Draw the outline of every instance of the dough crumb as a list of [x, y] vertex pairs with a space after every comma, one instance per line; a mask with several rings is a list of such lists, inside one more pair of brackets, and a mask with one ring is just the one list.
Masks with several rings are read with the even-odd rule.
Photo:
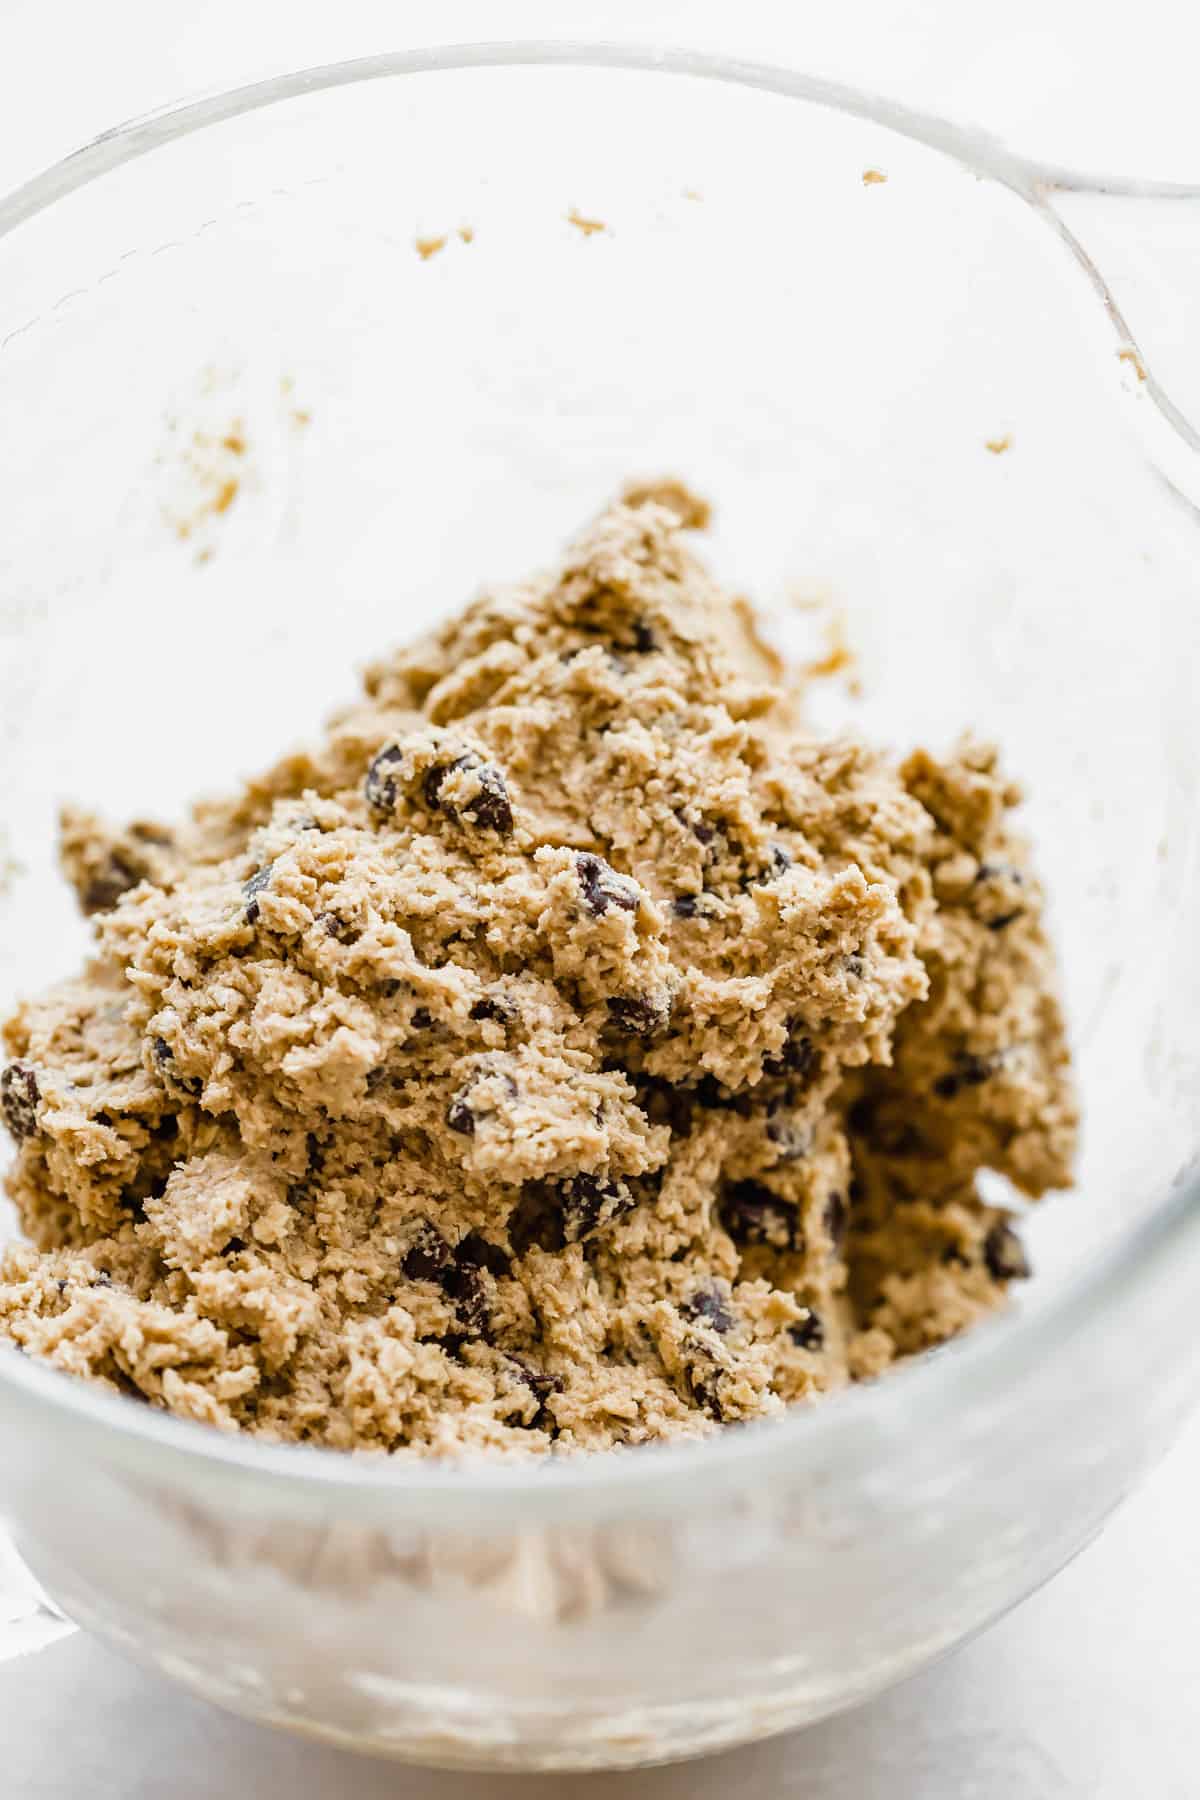
[[575, 227], [586, 237], [607, 231], [608, 227], [605, 222], [584, 216], [575, 208], [571, 208], [566, 216], [569, 223]]
[[60, 1369], [181, 1416], [275, 1440], [426, 1456], [585, 1452], [698, 1435], [815, 1399], [971, 1327], [1030, 1272], [1014, 1218], [976, 1188], [985, 1168], [1031, 1199], [1070, 1182], [1077, 1119], [1040, 883], [1012, 817], [1022, 797], [991, 746], [965, 739], [947, 755], [895, 758], [860, 741], [810, 733], [746, 602], [724, 595], [688, 543], [709, 509], [678, 481], [633, 482], [545, 574], [483, 594], [427, 637], [372, 664], [360, 695], [311, 745], [170, 825], [63, 812], [62, 865], [96, 931], [92, 960], [5, 1023], [0, 1114], [17, 1151], [6, 1180], [28, 1238], [0, 1258], [0, 1336]]

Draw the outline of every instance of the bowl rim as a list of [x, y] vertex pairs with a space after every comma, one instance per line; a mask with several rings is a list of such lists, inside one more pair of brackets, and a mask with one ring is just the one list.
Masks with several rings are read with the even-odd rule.
[[[677, 1508], [681, 1491], [693, 1487], [707, 1499], [746, 1489], [748, 1472], [794, 1474], [808, 1463], [879, 1469], [886, 1444], [967, 1415], [988, 1400], [1013, 1400], [1067, 1341], [1134, 1304], [1138, 1293], [1179, 1267], [1183, 1246], [1200, 1262], [1200, 1173], [1190, 1166], [1142, 1219], [1067, 1279], [1053, 1299], [1017, 1314], [986, 1321], [963, 1338], [899, 1366], [883, 1381], [850, 1388], [774, 1419], [736, 1425], [699, 1440], [639, 1446], [635, 1452], [505, 1460], [484, 1455], [452, 1461], [383, 1453], [353, 1454], [304, 1445], [277, 1445], [199, 1425], [98, 1390], [0, 1345], [0, 1392], [35, 1433], [60, 1421], [87, 1435], [99, 1458], [111, 1454], [118, 1440], [131, 1459], [161, 1477], [170, 1465], [193, 1482], [267, 1488], [351, 1508], [385, 1502], [389, 1516], [427, 1512], [431, 1503], [459, 1518], [486, 1504], [491, 1523], [555, 1516], [569, 1494], [574, 1517], [636, 1502], [639, 1508]], [[752, 89], [859, 117], [913, 139], [1002, 184], [1045, 215], [1103, 307], [1120, 346], [1140, 352], [1092, 260], [1048, 202], [1054, 191], [1160, 198], [1196, 198], [1200, 188], [1089, 175], [1029, 161], [993, 137], [846, 85], [784, 67], [686, 49], [568, 40], [467, 43], [399, 50], [294, 70], [165, 105], [106, 130], [0, 198], [0, 238], [104, 174], [194, 132], [281, 102], [377, 79], [475, 69], [570, 68], [694, 78]], [[1165, 413], [1149, 381], [1142, 390]], [[1181, 420], [1163, 419], [1178, 438]]]

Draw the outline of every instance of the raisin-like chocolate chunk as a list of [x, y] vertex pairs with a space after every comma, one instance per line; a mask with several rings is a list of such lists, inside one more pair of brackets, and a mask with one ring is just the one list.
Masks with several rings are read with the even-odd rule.
[[670, 998], [664, 994], [660, 996], [624, 996], [610, 997], [606, 1002], [610, 1021], [614, 1028], [627, 1035], [650, 1038], [660, 1034], [668, 1026], [670, 1015]]
[[1026, 1251], [1016, 1232], [1005, 1221], [999, 1220], [989, 1230], [983, 1244], [984, 1262], [993, 1279], [1000, 1283], [1030, 1278], [1032, 1271]]
[[387, 744], [379, 751], [369, 766], [364, 784], [365, 798], [372, 811], [380, 815], [390, 815], [395, 809], [398, 793], [398, 771], [404, 760], [404, 752], [398, 744]]
[[824, 1223], [827, 1234], [835, 1248], [840, 1247], [844, 1239], [848, 1221], [848, 1211], [844, 1197], [840, 1192], [834, 1191], [827, 1198], [824, 1211]]
[[823, 1347], [825, 1340], [824, 1326], [820, 1316], [815, 1310], [810, 1308], [805, 1310], [804, 1316], [788, 1328], [790, 1338], [799, 1347], [805, 1350], [815, 1351]]
[[612, 907], [632, 913], [637, 911], [641, 891], [632, 880], [620, 874], [603, 858], [592, 853], [582, 852], [575, 855], [576, 872], [586, 905], [595, 917], [602, 916]]
[[257, 896], [268, 888], [273, 870], [273, 863], [268, 863], [251, 875], [243, 885], [242, 892], [246, 900], [245, 919], [247, 924], [255, 924], [260, 916], [260, 908]]
[[354, 943], [360, 934], [357, 926], [345, 920], [335, 912], [326, 911], [316, 915], [316, 922], [323, 925], [326, 935], [344, 944]]
[[473, 1136], [476, 1128], [476, 1118], [470, 1104], [471, 1084], [468, 1083], [456, 1091], [449, 1103], [446, 1114], [446, 1122], [449, 1129], [464, 1136]]
[[432, 765], [425, 773], [422, 783], [422, 794], [427, 808], [432, 811], [439, 808], [442, 787], [451, 770], [476, 766], [480, 759], [472, 753], [468, 753], [452, 762]]
[[507, 1275], [510, 1266], [509, 1257], [503, 1249], [475, 1231], [470, 1231], [459, 1243], [454, 1253], [455, 1263], [460, 1266], [484, 1269], [494, 1276]]
[[705, 1109], [734, 1111], [740, 1117], [750, 1117], [754, 1109], [754, 1100], [751, 1094], [727, 1089], [711, 1073], [705, 1073], [694, 1088], [697, 1103]]
[[700, 912], [700, 899], [698, 895], [685, 893], [676, 896], [672, 903], [672, 911], [677, 918], [684, 919], [694, 918]]
[[1003, 1059], [1002, 1052], [983, 1056], [962, 1051], [955, 1056], [952, 1068], [933, 1082], [932, 1087], [934, 1094], [943, 1099], [953, 1099], [962, 1091], [982, 1085], [1001, 1069]]
[[661, 1078], [641, 1074], [632, 1077], [637, 1093], [637, 1103], [651, 1124], [668, 1126], [674, 1135], [686, 1136], [692, 1128], [695, 1101], [692, 1090], [677, 1086]]
[[185, 1076], [180, 1073], [171, 1047], [160, 1035], [152, 1039], [152, 1054], [164, 1086], [171, 1092], [193, 1098], [197, 1097], [203, 1092], [204, 1082], [200, 1077]]
[[975, 879], [975, 885], [978, 891], [974, 905], [975, 914], [990, 931], [997, 932], [1003, 930], [1024, 915], [1026, 909], [1018, 893], [1013, 892], [1027, 886], [1024, 872], [1010, 864], [994, 863], [981, 863]]
[[580, 1173], [559, 1184], [562, 1210], [564, 1237], [567, 1243], [578, 1242], [609, 1225], [633, 1208], [636, 1203], [633, 1194], [625, 1182], [590, 1173]]
[[[474, 752], [468, 752], [448, 763], [435, 765], [428, 769], [423, 779], [422, 794], [429, 810], [442, 810], [451, 818], [465, 818], [479, 829], [492, 831], [501, 836], [510, 835], [513, 828], [513, 815], [506, 783], [500, 770], [493, 764], [486, 762]], [[442, 797], [446, 781], [453, 772], [471, 776], [470, 791], [465, 799], [452, 804]]]
[[[508, 1071], [502, 1067], [500, 1056], [496, 1055], [481, 1057], [467, 1078], [451, 1098], [446, 1115], [448, 1128], [462, 1135], [469, 1136], [474, 1134], [478, 1120], [478, 1114], [472, 1096], [477, 1084], [489, 1077], [499, 1077], [509, 1097], [516, 1099], [519, 1090], [516, 1082]], [[492, 1109], [485, 1105], [483, 1110], [485, 1114]]]
[[721, 1371], [713, 1365], [698, 1360], [686, 1370], [692, 1400], [705, 1411], [708, 1416], [718, 1423], [724, 1422], [725, 1416], [719, 1392], [719, 1379]]
[[500, 770], [490, 763], [483, 763], [473, 773], [477, 791], [457, 806], [457, 813], [481, 830], [491, 831], [500, 836], [509, 836], [513, 829], [513, 812], [506, 783]]
[[411, 1025], [414, 1030], [423, 1031], [431, 1029], [434, 1024], [433, 1016], [427, 1008], [420, 1006], [415, 1008], [411, 1016]]
[[798, 1211], [795, 1204], [780, 1197], [761, 1184], [748, 1180], [733, 1184], [725, 1190], [720, 1209], [723, 1225], [736, 1244], [764, 1244], [778, 1250], [796, 1249], [800, 1243]]
[[136, 887], [144, 875], [114, 848], [101, 869], [97, 870], [80, 897], [81, 907], [87, 916], [111, 910], [123, 895]]
[[41, 1095], [35, 1071], [29, 1063], [15, 1060], [0, 1073], [0, 1116], [14, 1140], [20, 1142], [34, 1136], [38, 1130], [37, 1110]]
[[557, 1436], [557, 1423], [548, 1404], [552, 1396], [563, 1392], [565, 1384], [562, 1377], [535, 1368], [523, 1358], [510, 1354], [509, 1360], [517, 1379], [533, 1396], [537, 1404], [537, 1408], [529, 1428], [541, 1428]]
[[421, 1221], [414, 1239], [402, 1257], [401, 1268], [408, 1279], [438, 1281], [453, 1264], [454, 1256], [450, 1246], [433, 1225], [427, 1220]]
[[455, 1263], [440, 1277], [442, 1289], [454, 1304], [459, 1320], [469, 1333], [482, 1334], [488, 1320], [487, 1290], [482, 1274], [477, 1267], [468, 1262], [461, 1264]]
[[811, 1070], [816, 1059], [816, 1054], [810, 1038], [805, 1034], [801, 1022], [789, 1019], [786, 1026], [787, 1036], [779, 1052], [763, 1059], [763, 1071], [765, 1075], [776, 1077], [789, 1073], [803, 1076]]
[[546, 1252], [559, 1252], [565, 1245], [563, 1209], [557, 1190], [546, 1182], [532, 1181], [524, 1185], [519, 1199], [507, 1221], [507, 1233], [514, 1257], [523, 1257], [531, 1247], [536, 1247]]
[[478, 1022], [491, 1021], [503, 1025], [514, 1022], [518, 1016], [517, 1006], [504, 995], [487, 995], [473, 1003], [469, 1012], [470, 1020]]
[[711, 1284], [696, 1290], [682, 1302], [680, 1310], [690, 1319], [707, 1326], [723, 1336], [733, 1328], [735, 1320], [725, 1297], [716, 1286]]
[[658, 647], [657, 640], [651, 628], [641, 619], [634, 619], [632, 626], [633, 650], [640, 654], [645, 654], [655, 651]]

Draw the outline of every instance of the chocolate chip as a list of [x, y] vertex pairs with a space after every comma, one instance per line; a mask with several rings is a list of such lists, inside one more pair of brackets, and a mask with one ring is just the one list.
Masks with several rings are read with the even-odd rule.
[[268, 863], [257, 871], [243, 884], [242, 892], [247, 902], [245, 910], [245, 919], [248, 924], [255, 924], [260, 916], [260, 908], [257, 896], [269, 886], [274, 864]]
[[459, 1318], [468, 1331], [481, 1333], [488, 1320], [487, 1288], [480, 1270], [469, 1262], [461, 1265], [455, 1263], [440, 1278], [442, 1289], [454, 1304]]
[[243, 1252], [246, 1248], [246, 1244], [240, 1237], [234, 1236], [226, 1243], [221, 1252], [222, 1255], [234, 1255]]
[[458, 811], [479, 829], [493, 832], [501, 836], [509, 836], [513, 828], [513, 816], [510, 798], [503, 775], [494, 765], [485, 762], [474, 774], [478, 792], [458, 806]]
[[476, 1119], [469, 1102], [471, 1084], [466, 1084], [455, 1093], [447, 1107], [446, 1120], [448, 1128], [457, 1133], [466, 1136], [475, 1135]]
[[433, 1027], [434, 1020], [432, 1015], [426, 1007], [416, 1007], [411, 1016], [411, 1025], [416, 1030], [427, 1030]]
[[1023, 887], [1027, 884], [1024, 872], [1009, 864], [984, 862], [980, 865], [974, 884], [984, 890], [975, 908], [976, 914], [990, 931], [997, 932], [1006, 928], [1025, 914], [1026, 908], [1021, 904], [1012, 904], [1012, 896], [1006, 890]]
[[469, 1018], [476, 1022], [491, 1021], [506, 1025], [514, 1021], [518, 1016], [518, 1011], [514, 1003], [505, 996], [484, 996], [470, 1007]]
[[984, 1056], [967, 1053], [960, 1053], [955, 1056], [953, 1068], [932, 1083], [932, 1092], [942, 1099], [953, 1099], [963, 1090], [982, 1085], [1002, 1067], [1002, 1052]]
[[765, 877], [767, 881], [776, 880], [789, 871], [794, 865], [794, 860], [790, 852], [781, 844], [771, 843], [768, 854], [768, 863]]
[[20, 1142], [35, 1135], [38, 1128], [37, 1110], [41, 1095], [35, 1071], [26, 1061], [15, 1061], [7, 1066], [0, 1075], [0, 1116], [14, 1140]]
[[569, 1243], [581, 1241], [596, 1231], [605, 1228], [633, 1208], [636, 1202], [628, 1186], [622, 1181], [590, 1173], [580, 1173], [559, 1184], [562, 1209], [564, 1239]]
[[687, 919], [695, 917], [700, 909], [698, 896], [694, 894], [679, 894], [672, 903], [672, 909], [676, 917]]
[[800, 1243], [798, 1213], [796, 1205], [778, 1196], [762, 1184], [747, 1180], [733, 1184], [725, 1190], [720, 1209], [722, 1221], [731, 1238], [738, 1244], [766, 1244], [778, 1250], [796, 1249]]
[[441, 790], [447, 777], [453, 769], [469, 768], [477, 765], [480, 759], [472, 753], [467, 754], [449, 763], [432, 765], [425, 773], [422, 783], [422, 792], [425, 803], [429, 810], [438, 810], [440, 803]]
[[152, 1052], [163, 1082], [168, 1089], [193, 1098], [202, 1094], [204, 1084], [201, 1078], [184, 1076], [178, 1070], [171, 1046], [161, 1037], [155, 1037], [152, 1041]]
[[114, 849], [110, 854], [103, 868], [95, 873], [79, 898], [85, 914], [90, 915], [112, 909], [123, 895], [133, 889], [143, 878], [141, 871], [135, 868]]
[[691, 1130], [695, 1100], [691, 1091], [674, 1085], [660, 1078], [643, 1075], [632, 1076], [637, 1092], [637, 1103], [651, 1124], [668, 1126], [673, 1133], [682, 1136], [687, 1135]]
[[687, 1317], [709, 1326], [722, 1336], [733, 1328], [735, 1321], [723, 1295], [715, 1286], [710, 1285], [697, 1290], [683, 1301], [680, 1309]]
[[657, 641], [651, 629], [644, 621], [638, 619], [633, 622], [633, 647], [636, 652], [643, 654], [651, 652], [658, 648]]
[[816, 1054], [810, 1038], [805, 1034], [799, 1021], [789, 1020], [786, 1027], [788, 1034], [780, 1051], [763, 1059], [763, 1074], [775, 1077], [788, 1073], [803, 1075], [808, 1073], [816, 1060]]
[[1003, 1221], [997, 1221], [988, 1232], [983, 1245], [984, 1263], [995, 1281], [1004, 1282], [1029, 1278], [1032, 1272], [1030, 1263], [1024, 1247], [1015, 1231]]
[[592, 853], [582, 852], [575, 856], [576, 873], [587, 906], [596, 917], [603, 916], [612, 906], [631, 913], [637, 911], [641, 892], [633, 881], [619, 873], [603, 858]]
[[[423, 798], [429, 810], [442, 810], [451, 818], [465, 818], [478, 828], [506, 836], [512, 832], [513, 824], [511, 802], [503, 775], [495, 765], [485, 761], [474, 752], [468, 752], [449, 763], [434, 765], [426, 771], [422, 785]], [[445, 783], [453, 772], [473, 777], [473, 789], [466, 798], [452, 804], [443, 798]]]
[[860, 980], [866, 972], [866, 964], [864, 958], [859, 955], [850, 955], [844, 958], [844, 967], [847, 975]]
[[531, 1182], [526, 1184], [507, 1222], [507, 1233], [514, 1256], [522, 1257], [534, 1246], [546, 1252], [555, 1252], [562, 1249], [566, 1240], [562, 1207], [556, 1190], [545, 1182]]
[[508, 1274], [510, 1265], [508, 1256], [500, 1246], [494, 1244], [477, 1232], [471, 1231], [461, 1240], [454, 1253], [455, 1261], [459, 1266], [481, 1268], [496, 1276]]
[[419, 1223], [416, 1235], [400, 1261], [403, 1272], [411, 1280], [438, 1280], [453, 1265], [453, 1253], [448, 1243], [430, 1222], [424, 1220]]
[[750, 1117], [754, 1109], [754, 1102], [751, 1094], [729, 1090], [711, 1074], [706, 1072], [696, 1084], [694, 1090], [697, 1102], [704, 1108], [714, 1110], [730, 1110], [743, 1117]]
[[716, 828], [702, 821], [691, 822], [691, 830], [698, 842], [705, 846], [712, 845], [716, 836]]
[[846, 1203], [841, 1193], [834, 1191], [827, 1197], [824, 1212], [824, 1222], [826, 1231], [834, 1247], [840, 1247], [844, 1239], [848, 1220], [848, 1212]]
[[349, 923], [332, 910], [316, 914], [316, 922], [323, 924], [326, 935], [343, 943], [355, 942], [359, 935], [358, 927]]
[[565, 1384], [562, 1378], [531, 1367], [524, 1359], [511, 1355], [509, 1359], [513, 1366], [518, 1379], [534, 1396], [538, 1403], [538, 1412], [533, 1421], [534, 1426], [542, 1423], [547, 1400], [553, 1395], [562, 1392]]
[[724, 1422], [725, 1416], [720, 1397], [718, 1383], [720, 1371], [710, 1365], [695, 1364], [687, 1370], [687, 1378], [692, 1398], [716, 1423]]
[[365, 797], [370, 808], [378, 814], [385, 815], [394, 811], [398, 795], [397, 772], [404, 759], [404, 753], [400, 746], [392, 744], [382, 747], [369, 766], [364, 784]]
[[652, 1037], [662, 1032], [670, 1021], [670, 999], [664, 995], [655, 997], [623, 996], [609, 998], [606, 1003], [610, 1021], [614, 1028], [628, 1035], [646, 1038]]
[[799, 1347], [806, 1350], [818, 1350], [823, 1347], [825, 1339], [824, 1327], [820, 1315], [812, 1309], [806, 1309], [804, 1316], [788, 1328], [791, 1340]]

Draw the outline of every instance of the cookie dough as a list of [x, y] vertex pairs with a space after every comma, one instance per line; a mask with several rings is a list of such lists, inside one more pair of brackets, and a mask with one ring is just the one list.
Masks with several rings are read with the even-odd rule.
[[480, 597], [431, 637], [370, 667], [361, 700], [334, 718], [322, 740], [176, 825], [64, 816], [63, 866], [96, 924], [95, 956], [83, 973], [24, 1005], [6, 1025], [0, 1109], [18, 1150], [7, 1181], [28, 1238], [0, 1262], [0, 1333], [25, 1352], [176, 1414], [273, 1439], [414, 1454], [596, 1450], [709, 1432], [722, 1423], [777, 1414], [969, 1328], [1029, 1269], [1013, 1220], [975, 1190], [979, 1170], [994, 1169], [1030, 1198], [1069, 1183], [1076, 1115], [1038, 882], [1009, 817], [1020, 796], [990, 749], [966, 741], [944, 761], [920, 751], [901, 762], [861, 742], [807, 733], [746, 608], [723, 595], [686, 543], [707, 509], [677, 483], [636, 486], [578, 538], [554, 572]]

